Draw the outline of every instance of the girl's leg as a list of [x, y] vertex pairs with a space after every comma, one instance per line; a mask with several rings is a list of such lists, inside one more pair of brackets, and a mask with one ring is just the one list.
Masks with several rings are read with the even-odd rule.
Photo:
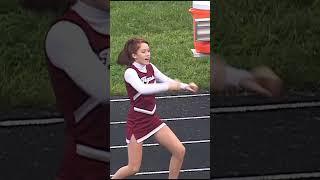
[[142, 159], [142, 144], [144, 143], [137, 143], [136, 139], [135, 138], [133, 134], [130, 141], [130, 142], [128, 145], [128, 165], [121, 168], [116, 172], [112, 178], [113, 179], [123, 179], [129, 176], [133, 175], [139, 171]]
[[176, 136], [171, 130], [168, 126], [165, 126], [159, 130], [155, 135], [156, 140], [160, 143], [159, 144], [163, 146], [171, 152], [172, 156], [170, 161], [169, 170], [169, 179], [177, 179], [179, 175], [180, 171], [184, 158], [185, 152], [185, 148], [178, 138]]

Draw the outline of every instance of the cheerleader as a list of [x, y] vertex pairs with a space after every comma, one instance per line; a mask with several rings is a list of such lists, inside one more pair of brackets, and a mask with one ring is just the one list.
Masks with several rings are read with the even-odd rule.
[[163, 146], [172, 154], [169, 167], [169, 179], [177, 179], [184, 159], [185, 152], [185, 148], [178, 138], [172, 131], [160, 118], [156, 111], [157, 107], [156, 105], [155, 94], [160, 92], [171, 91], [186, 90], [194, 93], [198, 91], [197, 85], [193, 83], [186, 84], [168, 77], [161, 72], [156, 66], [151, 63], [151, 56], [149, 44], [147, 41], [141, 38], [132, 38], [126, 42], [124, 48], [118, 56], [118, 64], [127, 66], [124, 77], [127, 93], [130, 99], [130, 106], [127, 119], [126, 128], [126, 140], [128, 147], [128, 164], [122, 167], [114, 174], [113, 179], [122, 179], [131, 175], [133, 175], [139, 171], [142, 159], [142, 146], [144, 141], [151, 136], [154, 136], [158, 143]]

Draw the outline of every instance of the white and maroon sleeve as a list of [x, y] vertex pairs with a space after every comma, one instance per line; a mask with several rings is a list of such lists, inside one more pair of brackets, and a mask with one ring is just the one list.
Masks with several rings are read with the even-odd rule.
[[105, 103], [109, 102], [109, 95], [108, 68], [100, 61], [98, 56], [94, 53], [85, 34], [82, 29], [78, 26], [72, 23], [65, 21], [61, 21], [56, 24], [52, 27], [48, 33], [46, 40], [46, 51], [49, 58], [52, 63], [57, 67], [67, 73], [70, 78], [82, 89], [92, 97], [96, 99], [100, 102]]
[[139, 77], [137, 73], [134, 69], [130, 68], [129, 68], [125, 71], [124, 75], [125, 81], [128, 83], [141, 94], [153, 94], [162, 92], [167, 91], [169, 87], [168, 85], [169, 84], [165, 82], [163, 83], [145, 84], [144, 84]]
[[[161, 72], [157, 67], [152, 64], [151, 64], [153, 68], [155, 77], [157, 82], [163, 82], [161, 83], [168, 82], [174, 81], [174, 80], [170, 78]], [[181, 87], [180, 88], [184, 90], [185, 90], [186, 87], [190, 85], [183, 83], [181, 83]]]

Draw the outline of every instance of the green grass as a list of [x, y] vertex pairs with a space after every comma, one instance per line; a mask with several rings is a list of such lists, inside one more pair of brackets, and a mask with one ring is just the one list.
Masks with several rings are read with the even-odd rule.
[[258, 0], [252, 1], [246, 0], [240, 1], [232, 0], [216, 1], [216, 12], [217, 16], [214, 20], [214, 26], [216, 39], [215, 42], [214, 52], [222, 54], [229, 63], [238, 67], [249, 68], [261, 64], [265, 64], [273, 68], [284, 80], [288, 88], [301, 91], [319, 90], [320, 80], [320, 53], [319, 55], [320, 47], [320, 10], [320, 1], [316, 0], [290, 0], [282, 1], [274, 0], [266, 1]]
[[7, 9], [1, 8], [0, 17], [0, 36], [1, 41], [0, 50], [0, 109], [2, 110], [19, 107], [42, 107], [54, 105], [54, 98], [50, 83], [48, 79], [48, 73], [46, 67], [46, 62], [44, 56], [43, 46], [44, 42], [44, 37], [49, 24], [53, 18], [53, 15], [47, 14], [37, 14], [23, 9], [18, 6], [17, 1], [11, 1], [7, 5]]
[[193, 30], [192, 17], [188, 10], [192, 5], [192, 1], [169, 1], [160, 2], [154, 1], [136, 1], [132, 2], [128, 1], [111, 1], [111, 79], [111, 95], [126, 95], [126, 92], [123, 77], [125, 67], [116, 64], [116, 60], [126, 41], [131, 38], [136, 36], [143, 37], [149, 41], [151, 48], [151, 53], [152, 63], [156, 65], [162, 72], [172, 78], [177, 78], [184, 82], [188, 82], [193, 81], [199, 84], [202, 89], [209, 90], [210, 72], [209, 58], [202, 58], [198, 59], [194, 58], [190, 49], [194, 48], [193, 43]]
[[[153, 63], [162, 71], [173, 78], [178, 78], [184, 81], [195, 81], [204, 89], [209, 88], [209, 58], [205, 58], [200, 60], [192, 58], [192, 54], [190, 50], [193, 46], [193, 39], [192, 18], [188, 11], [192, 2], [112, 2], [111, 19], [112, 17], [111, 50], [112, 61], [111, 71], [112, 95], [125, 95], [125, 90], [123, 79], [124, 68], [115, 64], [115, 60], [120, 50], [127, 39], [133, 36], [142, 36], [150, 41], [152, 48], [152, 53]], [[1, 41], [0, 48], [0, 111], [4, 111], [17, 108], [29, 108], [33, 107], [38, 108], [55, 107], [55, 100], [49, 79], [44, 53], [44, 38], [50, 24], [55, 18], [56, 14], [44, 13], [40, 14], [23, 9], [17, 4], [18, 0], [7, 1], [0, 1], [0, 37]]]

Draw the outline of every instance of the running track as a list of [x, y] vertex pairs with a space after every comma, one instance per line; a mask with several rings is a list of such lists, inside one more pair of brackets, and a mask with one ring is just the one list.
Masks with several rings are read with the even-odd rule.
[[[52, 111], [19, 110], [12, 113], [0, 113], [0, 171], [1, 169], [0, 179], [12, 180], [29, 179], [39, 179], [46, 180], [54, 179], [55, 175], [58, 170], [60, 161], [62, 156], [64, 133], [64, 128], [63, 119], [59, 118], [59, 113]], [[158, 99], [158, 110], [160, 115], [177, 135], [185, 143], [186, 151], [185, 161], [180, 178], [200, 178], [208, 179], [210, 175], [210, 145], [209, 94], [192, 97], [177, 96], [175, 95]], [[111, 173], [121, 166], [125, 164], [127, 159], [124, 137], [124, 123], [129, 102], [125, 99], [117, 102], [113, 101], [111, 104], [112, 111], [111, 118], [111, 140], [112, 146]], [[168, 176], [169, 154], [161, 146], [157, 146], [152, 138], [145, 142], [144, 157], [141, 172], [130, 178], [165, 178]], [[123, 99], [120, 97], [115, 97], [117, 99]]]
[[[227, 180], [240, 179], [244, 180], [267, 179], [304, 179], [308, 178], [319, 179], [320, 175], [320, 135], [319, 131], [320, 123], [319, 96], [302, 97], [298, 96], [294, 96], [279, 100], [265, 99], [257, 97], [215, 97], [211, 99], [210, 111], [213, 118], [209, 123], [212, 127], [211, 156], [209, 155], [210, 151], [206, 141], [196, 141], [209, 137], [208, 124], [204, 129], [202, 124], [206, 121], [205, 117], [209, 114], [208, 106], [208, 99], [203, 103], [196, 101], [192, 101], [198, 111], [189, 111], [186, 107], [191, 105], [190, 101], [185, 101], [180, 105], [176, 105], [175, 101], [180, 101], [184, 98], [161, 100], [157, 101], [166, 105], [159, 105], [161, 116], [166, 119], [168, 124], [186, 144], [187, 154], [181, 178], [208, 178], [210, 171], [214, 179]], [[58, 118], [56, 113], [33, 113], [18, 113], [13, 115], [0, 113], [0, 159], [1, 179], [11, 180], [26, 179], [53, 179], [60, 163], [63, 140], [63, 125], [62, 120]], [[146, 144], [144, 160], [140, 173], [131, 178], [166, 178], [169, 155], [165, 150], [157, 146], [151, 138]], [[111, 140], [113, 146], [111, 163], [112, 173], [122, 165], [126, 163], [127, 158], [124, 145], [123, 129], [126, 105], [118, 105], [117, 112], [112, 118], [112, 131], [117, 137]], [[34, 118], [39, 117], [47, 119], [37, 120], [37, 125], [29, 121], [28, 117]], [[26, 118], [27, 120], [15, 121], [14, 116]], [[201, 118], [203, 109], [207, 109], [207, 115]], [[171, 106], [180, 109], [180, 114], [173, 110]], [[278, 108], [272, 108], [269, 104], [279, 104]], [[211, 157], [211, 170], [208, 172], [209, 162]], [[148, 154], [153, 154], [151, 162]], [[164, 101], [171, 101], [168, 106]], [[198, 119], [191, 119], [198, 115]], [[119, 115], [119, 119], [113, 119]], [[54, 116], [54, 119], [48, 118]]]
[[211, 149], [213, 149], [211, 168], [212, 178], [222, 180], [231, 180], [235, 179], [239, 180], [280, 179], [320, 179], [320, 100], [319, 95], [306, 96], [293, 95], [279, 99], [272, 99], [257, 97], [223, 97], [215, 96], [211, 102], [211, 114], [214, 120], [213, 125]]
[[[163, 96], [157, 99], [157, 110], [159, 115], [174, 132], [177, 136], [184, 144], [186, 148], [186, 153], [180, 176], [180, 178], [187, 179], [210, 179], [210, 98], [209, 94], [199, 94], [194, 96], [186, 95], [175, 95]], [[118, 98], [111, 102], [111, 155], [111, 176], [115, 173], [116, 170], [127, 163], [127, 150], [125, 140], [125, 122], [129, 105], [129, 101]], [[143, 157], [141, 168], [139, 173], [129, 178], [146, 179], [164, 179], [168, 177], [168, 168], [170, 159], [170, 155], [167, 150], [157, 144], [157, 142], [151, 137], [144, 142]]]

